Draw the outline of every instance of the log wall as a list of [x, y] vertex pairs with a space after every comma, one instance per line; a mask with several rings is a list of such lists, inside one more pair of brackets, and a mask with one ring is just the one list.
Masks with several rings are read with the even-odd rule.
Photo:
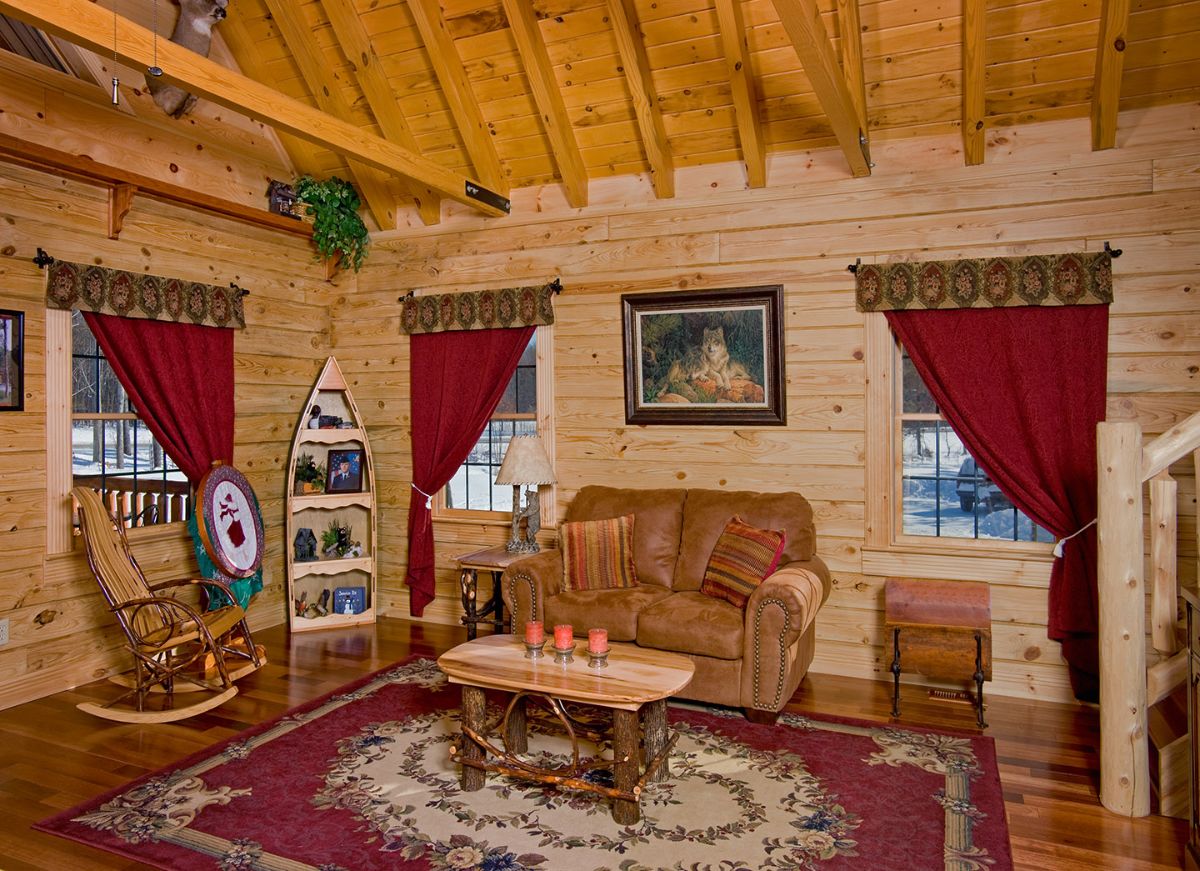
[[[284, 470], [296, 421], [330, 345], [330, 287], [305, 240], [137, 197], [118, 241], [107, 240], [106, 190], [0, 162], [0, 307], [25, 312], [25, 411], [0, 414], [0, 617], [9, 619], [10, 641], [0, 648], [0, 708], [42, 696], [130, 667], [122, 641], [76, 542], [73, 553], [47, 554], [47, 532], [57, 508], [47, 505], [48, 439], [56, 424], [47, 420], [45, 278], [31, 260], [39, 246], [59, 258], [218, 284], [232, 281], [252, 292], [245, 302], [248, 327], [235, 337], [235, 463], [248, 475], [261, 501], [267, 533], [265, 589], [249, 610], [253, 626], [273, 625], [285, 621], [283, 546]], [[44, 71], [30, 69], [31, 79], [6, 71], [0, 85], [0, 131], [92, 156], [97, 159], [262, 208], [268, 176], [291, 177], [267, 145], [255, 140], [246, 123], [213, 133], [227, 144], [203, 150], [164, 121], [138, 122], [129, 114], [99, 109], [94, 96], [65, 77], [53, 80], [67, 90], [43, 86]], [[131, 536], [136, 556], [151, 580], [193, 575], [197, 570], [189, 536], [180, 528], [136, 530]], [[217, 126], [202, 113], [196, 124]]]
[[[408, 290], [475, 290], [563, 278], [553, 330], [555, 439], [559, 506], [588, 483], [801, 491], [815, 507], [819, 551], [835, 572], [835, 591], [817, 620], [816, 671], [886, 677], [882, 630], [883, 575], [980, 577], [993, 583], [995, 692], [1049, 698], [1068, 697], [1067, 675], [1058, 647], [1046, 637], [1048, 553], [1013, 559], [980, 552], [888, 554], [867, 547], [866, 418], [866, 320], [855, 310], [849, 264], [856, 259], [942, 259], [1099, 249], [1107, 239], [1125, 252], [1114, 266], [1116, 293], [1109, 343], [1109, 419], [1136, 419], [1148, 435], [1161, 432], [1200, 407], [1200, 309], [1195, 302], [1200, 255], [1200, 107], [1188, 105], [1123, 113], [1117, 149], [1092, 153], [1086, 119], [990, 131], [985, 165], [964, 168], [958, 137], [905, 140], [877, 148], [873, 176], [850, 180], [837, 152], [777, 156], [769, 162], [768, 188], [746, 191], [739, 164], [681, 169], [675, 199], [657, 201], [641, 176], [592, 181], [588, 209], [568, 210], [557, 187], [519, 189], [511, 218], [481, 222], [452, 206], [440, 227], [380, 236], [354, 293], [334, 300], [334, 347], [372, 433], [380, 491], [381, 597], [385, 610], [406, 615], [405, 534], [409, 488], [408, 341], [399, 333], [397, 297]], [[626, 292], [784, 284], [788, 423], [786, 427], [633, 427], [624, 425], [620, 295]], [[438, 596], [425, 619], [452, 623], [460, 613], [452, 555], [506, 539], [506, 527], [437, 522]], [[1182, 503], [1180, 553], [1195, 553], [1196, 487], [1190, 468], [1176, 468]]]

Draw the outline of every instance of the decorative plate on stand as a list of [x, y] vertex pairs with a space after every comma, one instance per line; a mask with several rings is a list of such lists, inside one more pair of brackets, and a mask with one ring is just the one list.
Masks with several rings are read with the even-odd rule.
[[232, 578], [246, 578], [254, 574], [262, 563], [264, 547], [264, 534], [259, 506], [253, 490], [244, 475], [233, 466], [216, 463], [201, 480], [197, 488], [200, 513], [198, 528], [205, 551], [219, 571]]

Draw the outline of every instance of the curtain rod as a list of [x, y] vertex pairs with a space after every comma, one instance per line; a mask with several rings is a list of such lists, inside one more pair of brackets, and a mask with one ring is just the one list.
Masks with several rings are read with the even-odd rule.
[[[560, 294], [563, 290], [560, 277], [557, 277], [543, 286], [550, 288], [552, 292], [556, 295]], [[415, 297], [415, 290], [409, 290], [408, 292], [400, 296], [397, 301], [402, 302], [411, 299]]]
[[[40, 269], [44, 269], [48, 266], [56, 262], [56, 259], [50, 255], [40, 247], [38, 247], [36, 256], [32, 260]], [[251, 291], [242, 287], [231, 281], [229, 287], [238, 292], [239, 296], [244, 297], [250, 295]]]
[[[1118, 258], [1123, 254], [1123, 249], [1116, 249], [1112, 248], [1109, 241], [1105, 241], [1103, 245], [1103, 250], [1108, 253], [1113, 259]], [[855, 263], [851, 264], [846, 267], [847, 271], [853, 274], [857, 274], [857, 272], [862, 263], [861, 258], [856, 258]]]

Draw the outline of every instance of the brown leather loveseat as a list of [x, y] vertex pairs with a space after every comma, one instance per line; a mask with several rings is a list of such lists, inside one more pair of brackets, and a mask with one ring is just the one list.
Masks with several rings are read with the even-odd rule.
[[[815, 646], [814, 617], [831, 590], [830, 572], [815, 552], [815, 535], [811, 505], [798, 493], [766, 493], [673, 489], [645, 490], [590, 486], [579, 491], [566, 512], [565, 522], [607, 519], [633, 514], [633, 553], [638, 585], [632, 588], [563, 591], [563, 559], [560, 551], [545, 551], [512, 564], [502, 578], [502, 592], [514, 632], [522, 632], [526, 620], [541, 619], [547, 627], [568, 622], [580, 636], [593, 626], [607, 628], [610, 640], [686, 654], [695, 662], [695, 677], [680, 697], [743, 708], [750, 719], [770, 721], [790, 698], [812, 662]], [[743, 609], [699, 591], [714, 544], [733, 515], [758, 528], [785, 531], [786, 540], [777, 570], [758, 586]]]

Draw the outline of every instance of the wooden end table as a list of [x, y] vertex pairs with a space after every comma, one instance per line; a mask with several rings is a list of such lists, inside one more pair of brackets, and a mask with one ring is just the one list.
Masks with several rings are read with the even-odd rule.
[[969, 676], [976, 683], [975, 704], [979, 728], [987, 728], [984, 720], [983, 682], [992, 678], [990, 587], [985, 582], [887, 578], [885, 585], [885, 630], [892, 634], [894, 687], [892, 716], [899, 717], [900, 674], [902, 665], [910, 670], [932, 678], [959, 679]]
[[[508, 552], [503, 544], [477, 550], [457, 556], [455, 560], [460, 571], [460, 590], [464, 613], [461, 621], [467, 628], [468, 640], [476, 639], [478, 623], [490, 623], [498, 634], [505, 632], [501, 586], [501, 575], [510, 564], [532, 554]], [[478, 571], [490, 572], [492, 579], [492, 594], [490, 600], [480, 609], [477, 604]]]
[[[613, 799], [613, 819], [620, 824], [635, 824], [640, 818], [639, 797], [646, 783], [669, 777], [668, 756], [677, 736], [668, 736], [666, 698], [684, 689], [691, 681], [695, 666], [686, 656], [620, 643], [612, 643], [606, 669], [590, 669], [584, 640], [576, 641], [572, 662], [559, 665], [550, 649], [539, 659], [526, 658], [524, 641], [512, 635], [491, 635], [461, 644], [439, 657], [438, 664], [451, 682], [462, 685], [462, 734], [450, 753], [462, 766], [461, 782], [464, 792], [483, 788], [487, 771], [599, 793]], [[544, 769], [520, 758], [528, 749], [526, 702], [530, 697], [543, 704], [561, 721], [572, 743], [572, 763], [559, 769]], [[581, 762], [578, 735], [589, 733], [563, 709], [566, 701], [611, 709], [613, 718], [612, 737], [613, 761]], [[513, 695], [498, 722], [486, 723], [484, 690], [500, 690]], [[589, 769], [612, 764], [614, 787], [607, 787], [582, 778]], [[498, 733], [502, 747], [494, 742]]]

